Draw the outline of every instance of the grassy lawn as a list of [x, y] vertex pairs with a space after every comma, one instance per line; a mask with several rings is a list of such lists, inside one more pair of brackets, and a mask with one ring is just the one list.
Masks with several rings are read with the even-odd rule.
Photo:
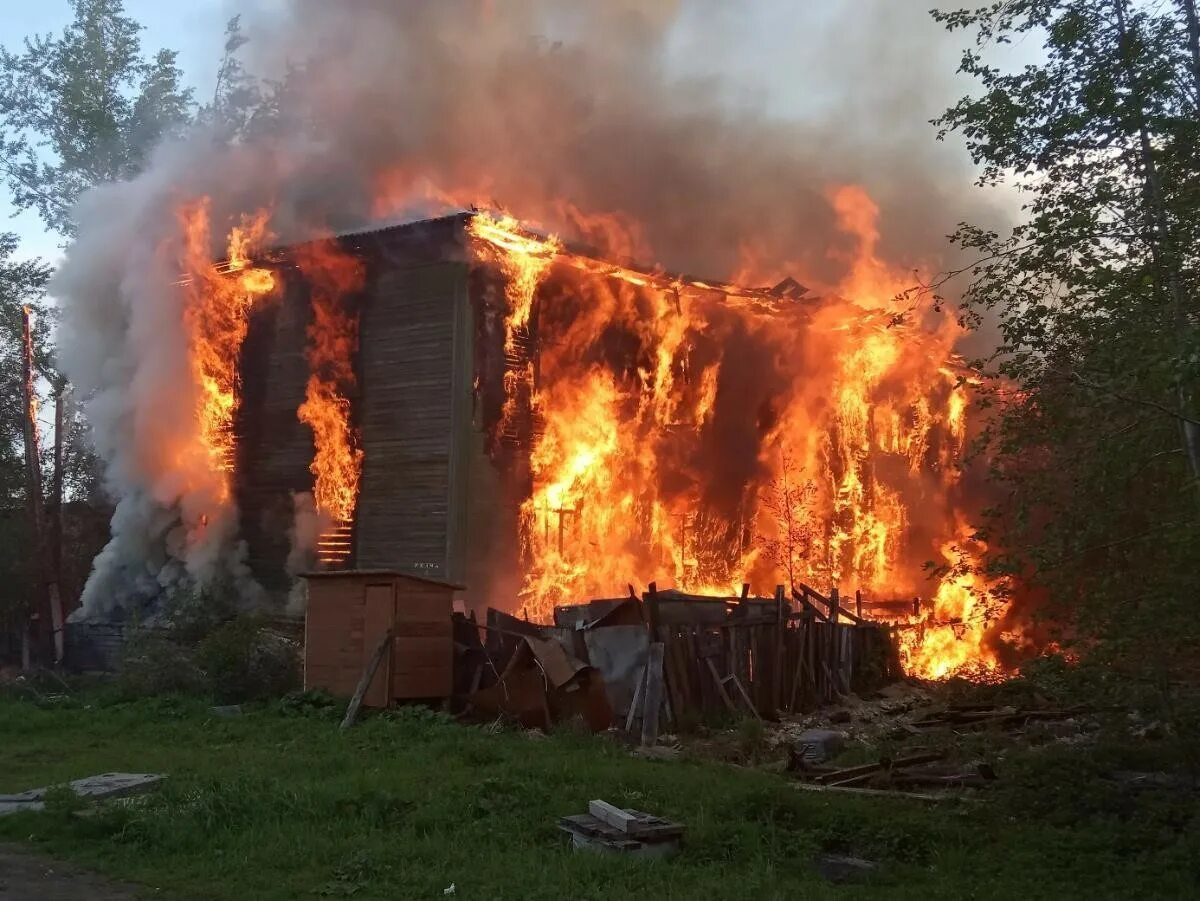
[[[168, 699], [122, 703], [76, 700], [52, 708], [0, 697], [0, 791], [15, 791], [107, 771], [155, 771], [169, 774], [167, 788], [128, 805], [108, 805], [81, 817], [63, 800], [46, 812], [0, 817], [0, 840], [23, 842], [121, 879], [158, 889], [154, 897], [214, 899], [325, 897], [438, 898], [453, 882], [457, 898], [512, 899], [771, 899], [842, 896], [917, 898], [1131, 898], [1196, 896], [1200, 846], [1196, 824], [1167, 801], [1144, 811], [1087, 802], [1072, 807], [1069, 789], [1048, 809], [1031, 790], [975, 804], [933, 804], [801, 792], [779, 775], [700, 761], [644, 761], [604, 739], [564, 733], [542, 738], [457, 725], [421, 710], [371, 717], [346, 735], [337, 734], [335, 712], [297, 712], [280, 703], [251, 708], [241, 717], [219, 718], [198, 701]], [[556, 828], [557, 816], [584, 811], [592, 797], [652, 811], [687, 823], [684, 852], [672, 861], [652, 862], [574, 854]], [[883, 863], [881, 873], [868, 885], [831, 886], [814, 871], [811, 858], [820, 850], [854, 853]]]

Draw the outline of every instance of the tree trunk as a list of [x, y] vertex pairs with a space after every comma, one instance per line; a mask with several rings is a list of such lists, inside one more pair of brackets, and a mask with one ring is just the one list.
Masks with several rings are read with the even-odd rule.
[[30, 309], [23, 306], [23, 396], [25, 408], [23, 430], [26, 471], [26, 492], [27, 510], [34, 547], [33, 557], [42, 589], [38, 593], [35, 603], [39, 621], [39, 642], [42, 646], [44, 656], [52, 655], [55, 663], [61, 662], [63, 654], [63, 614], [58, 584], [51, 561], [43, 506], [36, 396], [34, 389], [33, 350]]
[[[1165, 282], [1171, 302], [1177, 345], [1186, 346], [1186, 335], [1190, 328], [1166, 206], [1147, 122], [1146, 100], [1136, 68], [1129, 52], [1129, 34], [1127, 24], [1127, 0], [1116, 0], [1114, 6], [1118, 29], [1119, 55], [1133, 103], [1139, 144], [1139, 159], [1143, 172], [1145, 201], [1152, 229], [1149, 238], [1152, 260], [1160, 278]], [[1200, 427], [1189, 420], [1192, 403], [1192, 390], [1182, 379], [1176, 385], [1180, 429], [1193, 480], [1200, 486]], [[1195, 11], [1193, 0], [1183, 0], [1189, 21], [1189, 44], [1193, 36], [1200, 42], [1200, 32], [1194, 32]], [[1194, 57], [1193, 77], [1200, 86], [1200, 55]], [[1199, 43], [1195, 52], [1200, 54]]]
[[1190, 53], [1194, 95], [1194, 102], [1200, 107], [1200, 20], [1197, 16], [1195, 0], [1180, 0], [1180, 5], [1186, 20], [1188, 39], [1188, 47]]

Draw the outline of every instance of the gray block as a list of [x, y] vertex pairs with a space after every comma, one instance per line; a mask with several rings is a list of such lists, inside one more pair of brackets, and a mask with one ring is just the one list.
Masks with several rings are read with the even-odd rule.
[[796, 752], [806, 763], [819, 764], [836, 756], [843, 746], [846, 737], [843, 733], [830, 730], [812, 729], [802, 733], [795, 739], [794, 744]]
[[[139, 794], [148, 791], [165, 779], [165, 775], [138, 773], [108, 773], [71, 781], [67, 785], [79, 796], [96, 800], [103, 800]], [[48, 788], [42, 787], [15, 794], [0, 795], [0, 816], [21, 811], [42, 810], [45, 806], [45, 798]]]

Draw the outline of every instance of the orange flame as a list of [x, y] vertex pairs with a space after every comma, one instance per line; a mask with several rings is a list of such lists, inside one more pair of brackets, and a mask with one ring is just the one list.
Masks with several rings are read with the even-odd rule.
[[[730, 595], [743, 580], [768, 589], [789, 573], [810, 584], [863, 590], [868, 606], [930, 590], [922, 566], [929, 557], [964, 544], [957, 469], [968, 430], [969, 387], [952, 349], [957, 333], [952, 321], [932, 332], [895, 324], [885, 304], [905, 287], [904, 276], [878, 259], [878, 209], [862, 189], [850, 186], [829, 194], [842, 230], [856, 239], [839, 292], [850, 299], [785, 300], [760, 290], [693, 281], [601, 261], [525, 232], [514, 219], [477, 215], [470, 226], [482, 259], [495, 262], [506, 279], [508, 351], [527, 324], [540, 286], [552, 279], [565, 281], [570, 311], [552, 318], [552, 334], [537, 343], [539, 384], [532, 386], [532, 364], [522, 371], [542, 427], [529, 448], [533, 487], [521, 510], [521, 543], [524, 559], [523, 614], [547, 620], [556, 606], [620, 593], [628, 582], [653, 579], [694, 592]], [[967, 668], [989, 673], [999, 666], [985, 639], [997, 611], [973, 599], [987, 587], [954, 573], [935, 585], [933, 606], [904, 649], [910, 672], [937, 678]], [[744, 440], [722, 432], [757, 385], [738, 385], [744, 360], [729, 359], [733, 346], [755, 346], [762, 377], [782, 383]], [[604, 364], [604, 336], [618, 328], [637, 363]], [[806, 485], [801, 505], [769, 503], [774, 484]], [[803, 547], [787, 548], [787, 567], [777, 557], [794, 536], [804, 536]], [[723, 441], [743, 448], [738, 456], [713, 451]], [[809, 518], [800, 524], [778, 522], [778, 511]]]
[[947, 542], [942, 549], [942, 561], [950, 571], [939, 583], [930, 608], [917, 622], [917, 630], [905, 633], [901, 645], [901, 656], [905, 670], [911, 675], [928, 679], [939, 679], [954, 675], [962, 675], [981, 681], [993, 680], [1003, 675], [1003, 669], [994, 651], [985, 644], [985, 638], [1002, 613], [1002, 605], [989, 598], [988, 588], [973, 571], [958, 571], [962, 561], [976, 562], [986, 546], [972, 535], [973, 530], [964, 523], [955, 539]]
[[351, 403], [349, 396], [357, 384], [353, 364], [358, 344], [358, 319], [347, 309], [346, 298], [363, 285], [364, 272], [361, 263], [328, 240], [305, 245], [296, 252], [296, 261], [310, 288], [312, 320], [307, 330], [309, 344], [306, 354], [310, 369], [305, 399], [298, 409], [298, 418], [312, 428], [315, 452], [310, 468], [314, 478], [314, 500], [317, 510], [333, 521], [317, 540], [321, 563], [341, 563], [350, 556], [350, 533], [356, 507], [363, 455], [351, 422]]
[[276, 289], [273, 271], [252, 265], [249, 253], [264, 242], [268, 218], [266, 210], [245, 218], [229, 232], [227, 244], [228, 259], [223, 265], [214, 266], [211, 259], [209, 200], [205, 198], [181, 206], [177, 214], [183, 234], [182, 261], [184, 276], [180, 283], [185, 293], [184, 317], [189, 339], [190, 363], [199, 395], [196, 410], [201, 445], [211, 470], [222, 473], [217, 501], [224, 506], [231, 501], [230, 475], [234, 466], [233, 420], [238, 406], [240, 384], [238, 366], [240, 350], [248, 329], [248, 315], [257, 302]]

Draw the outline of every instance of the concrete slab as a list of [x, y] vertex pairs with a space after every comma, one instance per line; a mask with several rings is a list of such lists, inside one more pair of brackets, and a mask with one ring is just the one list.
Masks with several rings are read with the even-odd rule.
[[[134, 773], [107, 773], [71, 781], [67, 785], [79, 796], [96, 800], [104, 800], [140, 794], [150, 790], [167, 778], [160, 774]], [[15, 794], [0, 794], [0, 816], [21, 811], [34, 811], [44, 809], [47, 786]]]

